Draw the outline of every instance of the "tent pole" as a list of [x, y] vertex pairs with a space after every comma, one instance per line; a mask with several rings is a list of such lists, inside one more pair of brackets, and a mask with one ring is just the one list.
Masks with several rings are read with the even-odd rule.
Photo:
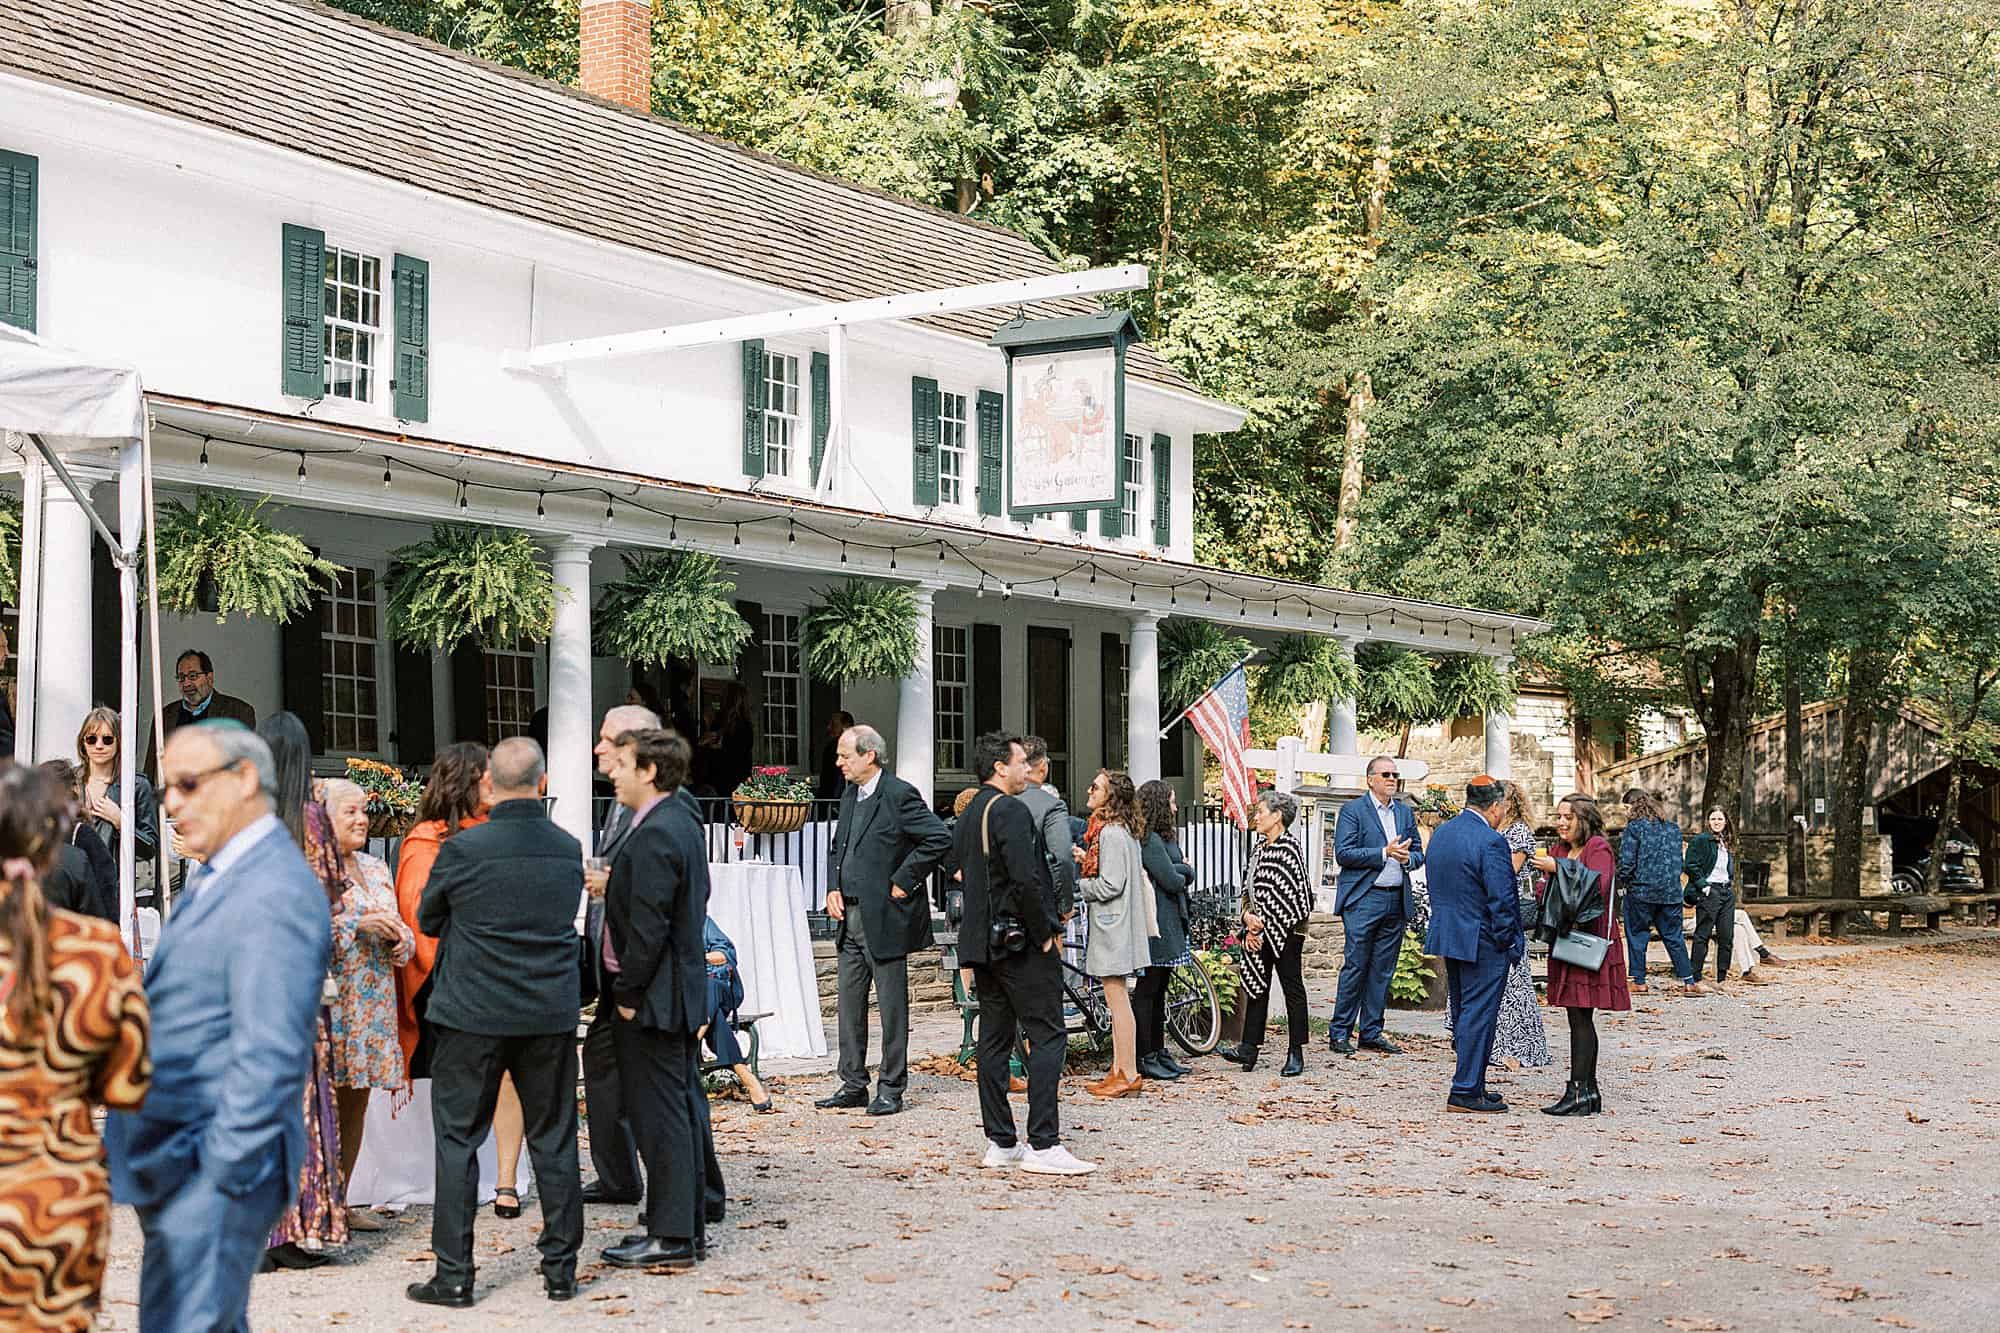
[[[147, 567], [147, 617], [150, 634], [153, 737], [164, 737], [163, 719], [164, 715], [157, 570], [156, 521], [151, 435], [152, 417], [149, 409], [142, 414], [141, 459], [143, 537]], [[167, 836], [169, 825], [164, 813], [165, 803], [162, 789], [160, 803], [162, 834], [155, 889], [157, 909], [163, 923], [168, 907], [172, 841]]]
[[129, 548], [114, 543], [121, 596], [120, 683], [120, 718], [124, 743], [120, 745], [119, 762], [121, 836], [118, 841], [119, 919], [132, 958], [143, 961], [145, 955], [136, 917], [136, 857], [135, 814], [138, 668], [137, 645], [138, 595], [137, 559], [143, 497], [141, 470], [142, 443], [134, 441], [119, 448], [119, 530], [130, 542]]
[[36, 740], [36, 708], [39, 655], [43, 514], [46, 474], [37, 458], [23, 458], [23, 502], [21, 536], [21, 573], [15, 651], [17, 674], [15, 757], [21, 763], [34, 763]]
[[88, 491], [73, 478], [55, 450], [51, 449], [39, 435], [31, 433], [28, 438], [65, 488], [69, 492], [114, 556], [123, 549], [93, 505]]

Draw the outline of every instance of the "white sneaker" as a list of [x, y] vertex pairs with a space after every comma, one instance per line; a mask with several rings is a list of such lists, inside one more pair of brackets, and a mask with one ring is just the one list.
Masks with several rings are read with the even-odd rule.
[[1083, 1175], [1096, 1170], [1096, 1164], [1085, 1162], [1072, 1155], [1065, 1146], [1058, 1144], [1046, 1149], [1027, 1148], [1021, 1168], [1030, 1173], [1068, 1176]]
[[989, 1145], [981, 1164], [982, 1168], [1010, 1168], [1022, 1166], [1027, 1150], [1019, 1145], [1005, 1147], [989, 1141]]

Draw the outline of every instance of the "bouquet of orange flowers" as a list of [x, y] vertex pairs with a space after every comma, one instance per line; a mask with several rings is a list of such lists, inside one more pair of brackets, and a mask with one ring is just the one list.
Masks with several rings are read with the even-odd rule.
[[350, 758], [346, 761], [347, 777], [366, 792], [368, 797], [368, 812], [371, 818], [413, 816], [420, 807], [425, 784], [392, 765], [360, 758]]

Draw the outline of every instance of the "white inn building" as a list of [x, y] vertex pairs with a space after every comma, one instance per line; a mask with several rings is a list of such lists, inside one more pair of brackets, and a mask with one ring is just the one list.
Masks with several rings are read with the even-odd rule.
[[[597, 716], [626, 695], [633, 668], [592, 652], [592, 596], [630, 550], [689, 546], [725, 559], [755, 636], [738, 661], [699, 663], [704, 684], [740, 680], [752, 693], [759, 761], [811, 769], [827, 713], [840, 706], [885, 731], [898, 772], [940, 795], [965, 785], [969, 737], [999, 724], [1048, 736], [1072, 798], [1100, 763], [1198, 783], [1200, 743], [1183, 731], [1160, 743], [1157, 626], [1170, 614], [1225, 619], [1257, 641], [1301, 631], [1506, 657], [1529, 621], [1204, 567], [1193, 560], [1194, 460], [1244, 420], [1139, 344], [1129, 353], [1121, 508], [1020, 520], [1005, 511], [1004, 356], [987, 340], [1016, 310], [1005, 306], [567, 362], [553, 372], [521, 369], [532, 348], [803, 307], [1059, 274], [1059, 268], [1019, 235], [784, 164], [619, 105], [295, 0], [41, 0], [0, 9], [0, 316], [61, 344], [137, 365], [149, 390], [160, 501], [205, 489], [237, 493], [347, 570], [313, 613], [282, 626], [258, 618], [166, 617], [163, 650], [205, 649], [222, 691], [304, 716], [322, 753], [424, 764], [440, 742], [512, 735], [546, 705], [559, 822], [583, 830]], [[563, 597], [549, 643], [434, 657], [396, 649], [385, 635], [383, 593], [389, 551], [424, 538], [435, 520], [521, 528], [543, 542]], [[117, 583], [77, 504], [51, 484], [45, 502], [36, 757], [67, 754], [85, 709], [116, 694]], [[904, 581], [917, 591], [935, 652], [912, 677], [830, 687], [802, 671], [798, 621], [823, 588], [850, 575]], [[585, 85], [644, 103], [641, 0], [584, 0], [585, 22], [609, 26], [586, 49]], [[1029, 305], [1029, 317], [1089, 314], [1097, 301], [1073, 296]], [[844, 448], [831, 448], [836, 384], [844, 380]], [[109, 460], [87, 475], [111, 497]]]

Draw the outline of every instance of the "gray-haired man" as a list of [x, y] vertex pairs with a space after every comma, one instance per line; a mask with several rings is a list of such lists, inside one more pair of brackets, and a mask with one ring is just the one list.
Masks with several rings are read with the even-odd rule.
[[[908, 1009], [907, 954], [932, 946], [931, 907], [927, 891], [929, 876], [951, 847], [951, 835], [915, 788], [883, 770], [885, 746], [878, 730], [858, 724], [841, 734], [836, 757], [847, 782], [830, 857], [826, 911], [839, 923], [838, 970], [839, 1089], [814, 1104], [825, 1109], [866, 1107], [870, 1116], [899, 1113], [907, 1083]], [[871, 986], [880, 1012], [883, 1048], [874, 1100], [867, 1093], [868, 1008]]]

